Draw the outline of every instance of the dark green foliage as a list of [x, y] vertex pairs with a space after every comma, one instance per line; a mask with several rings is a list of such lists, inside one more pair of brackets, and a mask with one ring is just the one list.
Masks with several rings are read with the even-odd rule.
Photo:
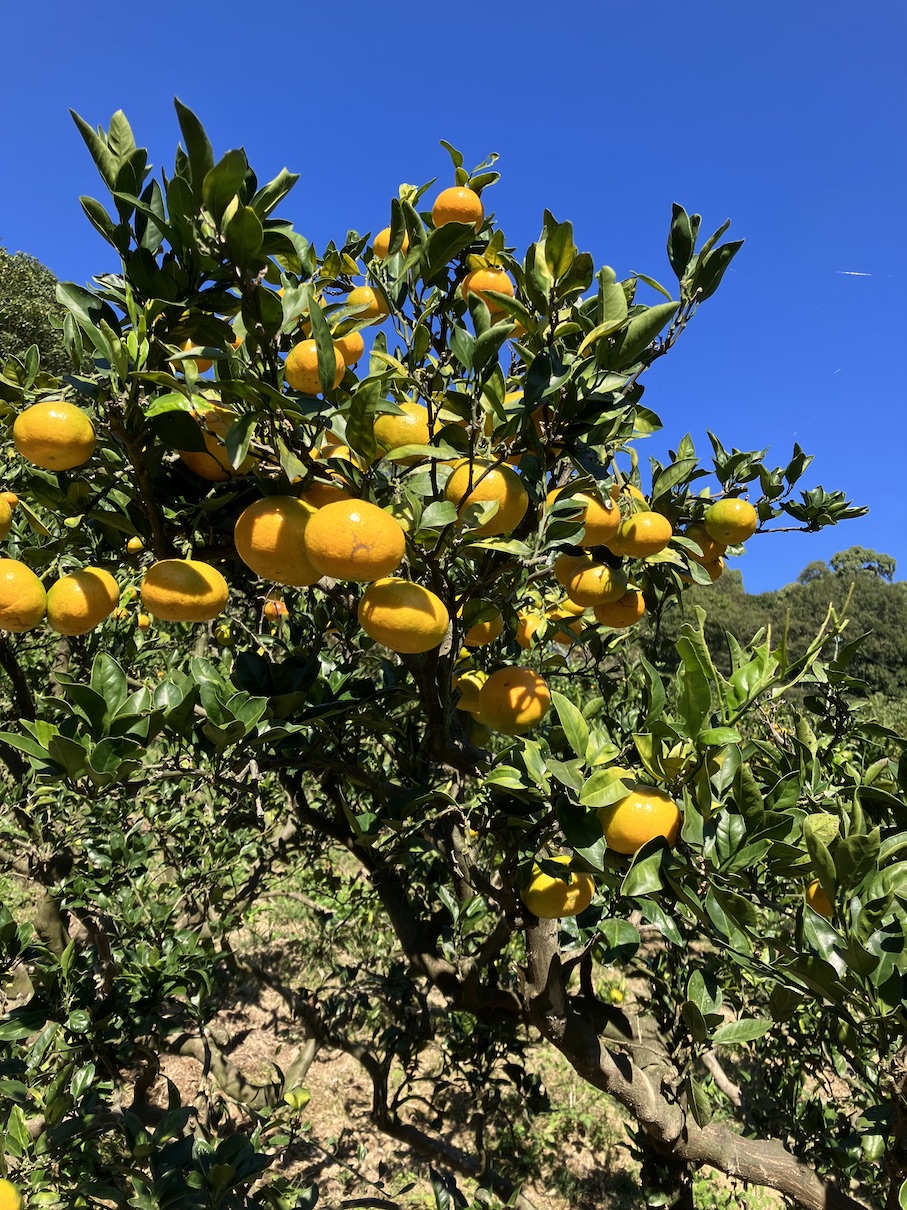
[[55, 327], [53, 321], [58, 315], [62, 323], [63, 309], [54, 298], [57, 280], [52, 272], [35, 258], [23, 252], [11, 253], [0, 246], [0, 364], [11, 356], [22, 358], [30, 345], [37, 345], [40, 352], [42, 369], [61, 375], [72, 367], [63, 345], [62, 330]]
[[[793, 657], [802, 653], [815, 635], [831, 604], [839, 613], [848, 601], [846, 642], [865, 635], [848, 671], [866, 684], [866, 694], [879, 693], [889, 698], [902, 698], [907, 682], [907, 648], [903, 642], [907, 627], [907, 583], [893, 581], [896, 565], [893, 557], [857, 546], [835, 554], [828, 564], [821, 561], [809, 563], [796, 582], [773, 592], [747, 595], [740, 571], [727, 570], [714, 585], [692, 587], [686, 600], [707, 610], [705, 637], [720, 672], [729, 672], [730, 660], [724, 630], [745, 644], [762, 628], [771, 626], [776, 642], [786, 630], [789, 649]], [[673, 644], [683, 619], [679, 613], [664, 619], [660, 639]]]

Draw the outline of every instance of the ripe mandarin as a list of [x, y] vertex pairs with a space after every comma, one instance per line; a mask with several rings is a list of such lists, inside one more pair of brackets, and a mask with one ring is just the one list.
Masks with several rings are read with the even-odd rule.
[[716, 542], [728, 545], [744, 542], [755, 533], [758, 526], [758, 515], [755, 508], [749, 502], [736, 497], [729, 497], [709, 505], [704, 517], [704, 524], [707, 532]]
[[[285, 379], [292, 389], [301, 393], [314, 396], [322, 393], [323, 388], [319, 377], [317, 346], [314, 339], [307, 339], [298, 343], [289, 351], [284, 365]], [[346, 367], [342, 354], [335, 344], [333, 349], [335, 360], [335, 373], [332, 386], [336, 388], [342, 380]]]
[[589, 492], [569, 492], [569, 489], [553, 489], [546, 498], [546, 505], [549, 509], [557, 498], [568, 499], [583, 509], [579, 519], [584, 526], [583, 535], [577, 539], [577, 544], [585, 548], [603, 545], [611, 541], [616, 533], [621, 520], [620, 511], [611, 500], [603, 501], [596, 494]]
[[446, 634], [449, 623], [448, 611], [438, 596], [423, 586], [400, 578], [384, 577], [370, 584], [363, 594], [358, 607], [358, 618], [360, 625], [371, 638], [398, 653], [413, 654], [426, 652], [438, 646]]
[[0, 557], [0, 629], [20, 634], [37, 626], [44, 616], [46, 609], [46, 593], [40, 580], [29, 567], [17, 560]]
[[211, 620], [225, 608], [229, 593], [226, 581], [219, 571], [203, 561], [184, 559], [169, 559], [156, 562], [146, 573], [141, 589], [141, 597], [144, 608], [160, 620], [195, 623]]
[[306, 527], [315, 510], [311, 506], [292, 496], [268, 496], [254, 502], [243, 511], [234, 526], [234, 543], [240, 559], [261, 578], [281, 584], [299, 587], [313, 584], [322, 577], [310, 562], [305, 552], [304, 541]]
[[484, 208], [480, 197], [476, 192], [468, 188], [459, 186], [445, 189], [436, 198], [432, 208], [432, 221], [435, 228], [439, 228], [451, 222], [472, 223], [476, 231], [480, 229], [484, 220]]
[[397, 520], [388, 512], [367, 501], [351, 499], [330, 503], [317, 510], [310, 519], [304, 534], [305, 552], [312, 564], [320, 573], [334, 578], [359, 582], [371, 582], [390, 575], [401, 564], [405, 551], [405, 533]]
[[614, 629], [622, 629], [633, 625], [641, 619], [645, 612], [645, 603], [641, 592], [632, 589], [616, 600], [598, 605], [593, 608], [594, 616], [599, 623]]
[[454, 503], [460, 514], [471, 504], [497, 501], [498, 509], [490, 518], [473, 531], [477, 536], [484, 537], [504, 534], [514, 529], [524, 517], [529, 503], [529, 496], [519, 477], [510, 467], [476, 459], [472, 464], [467, 460], [461, 460], [455, 466], [445, 486], [445, 498]]
[[505, 667], [493, 672], [482, 687], [479, 699], [479, 710], [483, 722], [495, 730], [505, 734], [521, 734], [538, 724], [550, 708], [551, 698], [548, 686], [544, 679], [532, 669], [523, 667]]
[[649, 511], [633, 513], [621, 521], [614, 542], [617, 548], [623, 555], [636, 558], [645, 558], [658, 553], [667, 546], [673, 533], [670, 521], [660, 513]]
[[658, 836], [664, 837], [670, 847], [676, 843], [680, 831], [681, 815], [677, 805], [671, 797], [654, 787], [638, 783], [633, 790], [616, 802], [600, 808], [597, 812], [608, 847], [616, 852], [628, 855], [633, 854], [647, 842]]
[[[578, 915], [588, 907], [594, 894], [595, 887], [592, 877], [588, 874], [566, 869], [564, 878], [547, 875], [538, 864], [534, 864], [529, 882], [521, 892], [522, 901], [531, 913], [541, 919], [555, 919]], [[569, 868], [571, 857], [564, 855], [546, 860]]]
[[21, 456], [42, 469], [57, 471], [73, 469], [86, 463], [95, 450], [96, 438], [92, 422], [82, 409], [61, 399], [34, 404], [19, 413], [13, 425], [12, 435], [15, 446]]
[[58, 579], [47, 592], [47, 619], [51, 627], [60, 634], [68, 636], [81, 635], [93, 629], [117, 608], [119, 601], [119, 588], [113, 576], [104, 569], [89, 567]]

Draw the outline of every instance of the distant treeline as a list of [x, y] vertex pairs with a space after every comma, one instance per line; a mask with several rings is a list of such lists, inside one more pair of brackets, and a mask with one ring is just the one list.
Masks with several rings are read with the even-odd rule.
[[[818, 631], [831, 603], [839, 612], [850, 597], [846, 615], [850, 620], [842, 642], [866, 635], [848, 672], [866, 683], [868, 694], [881, 694], [893, 700], [907, 697], [907, 582], [893, 582], [897, 563], [890, 556], [856, 546], [835, 555], [829, 562], [811, 562], [794, 583], [772, 592], [747, 595], [740, 571], [728, 570], [712, 585], [692, 587], [686, 599], [707, 611], [706, 638], [719, 671], [729, 672], [730, 660], [724, 634], [728, 630], [740, 643], [746, 643], [762, 628], [771, 625], [775, 643], [786, 629], [789, 650], [794, 656], [804, 651]], [[684, 618], [676, 612], [663, 620], [658, 647], [670, 647]]]

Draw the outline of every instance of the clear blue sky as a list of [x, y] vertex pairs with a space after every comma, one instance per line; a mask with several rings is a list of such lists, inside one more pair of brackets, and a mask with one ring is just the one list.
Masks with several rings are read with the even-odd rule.
[[901, 358], [907, 321], [907, 9], [902, 0], [867, 0], [861, 5], [803, 0], [668, 2], [462, 0], [454, 5], [247, 3], [126, 5], [97, 0], [80, 8], [51, 2], [10, 6], [4, 20], [5, 62], [0, 78], [4, 188], [0, 192], [0, 244], [32, 253], [62, 278], [82, 282], [114, 265], [77, 203], [80, 193], [104, 198], [103, 186], [67, 111], [71, 106], [95, 126], [122, 107], [155, 165], [169, 167], [179, 135], [171, 98], [176, 94], [204, 120], [217, 154], [242, 144], [261, 180], [287, 166], [302, 178], [280, 210], [320, 249], [329, 238], [384, 226], [399, 182], [450, 181], [450, 164], [437, 140], [444, 138], [463, 149], [469, 167], [496, 150], [504, 180], [489, 195], [501, 226], [520, 253], [539, 232], [543, 207], [574, 223], [578, 245], [622, 275], [636, 269], [672, 283], [664, 247], [672, 200], [700, 213], [709, 232], [730, 216], [733, 236], [747, 239], [719, 293], [702, 308], [675, 351], [649, 373], [646, 400], [666, 421], [659, 453], [689, 430], [704, 452], [709, 424], [728, 447], [771, 448], [770, 461], [786, 463], [794, 440], [817, 456], [802, 485], [840, 489], [872, 509], [868, 517], [819, 534], [755, 538], [739, 565], [749, 591], [780, 587], [809, 562], [856, 543], [893, 554], [907, 576], [907, 511], [903, 488], [907, 402]]

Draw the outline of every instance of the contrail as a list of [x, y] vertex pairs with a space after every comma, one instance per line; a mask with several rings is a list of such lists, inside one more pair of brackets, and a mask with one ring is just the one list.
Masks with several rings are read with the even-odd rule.
[[836, 274], [840, 275], [857, 276], [868, 277], [874, 275], [868, 272], [850, 271], [835, 271]]

